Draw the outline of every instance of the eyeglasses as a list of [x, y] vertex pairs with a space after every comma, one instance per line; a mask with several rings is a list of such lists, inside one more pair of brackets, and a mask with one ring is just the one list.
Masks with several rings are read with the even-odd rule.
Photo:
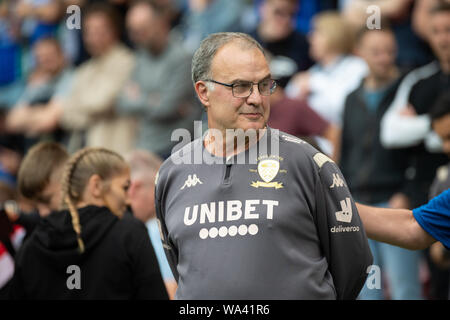
[[211, 79], [207, 79], [203, 81], [208, 81], [228, 87], [232, 88], [232, 93], [234, 97], [239, 98], [246, 98], [250, 96], [253, 92], [253, 86], [256, 84], [261, 95], [267, 96], [271, 95], [276, 90], [277, 84], [275, 80], [271, 79], [265, 79], [257, 83], [246, 81], [240, 81], [235, 83], [229, 84], [219, 82]]

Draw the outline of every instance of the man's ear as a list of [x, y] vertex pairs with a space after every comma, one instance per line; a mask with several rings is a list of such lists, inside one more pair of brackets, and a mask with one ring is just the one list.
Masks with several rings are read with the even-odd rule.
[[94, 174], [89, 178], [87, 186], [89, 192], [92, 197], [97, 198], [102, 198], [105, 186], [104, 187], [104, 182], [98, 174]]
[[207, 108], [210, 106], [209, 95], [210, 94], [208, 94], [210, 90], [206, 83], [203, 81], [197, 81], [194, 88], [201, 103]]

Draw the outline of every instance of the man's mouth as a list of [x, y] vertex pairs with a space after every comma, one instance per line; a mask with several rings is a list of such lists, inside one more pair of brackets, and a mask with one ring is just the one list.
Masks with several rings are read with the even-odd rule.
[[262, 115], [261, 113], [255, 112], [245, 112], [247, 113], [242, 113], [240, 114], [250, 119], [257, 119], [261, 117]]

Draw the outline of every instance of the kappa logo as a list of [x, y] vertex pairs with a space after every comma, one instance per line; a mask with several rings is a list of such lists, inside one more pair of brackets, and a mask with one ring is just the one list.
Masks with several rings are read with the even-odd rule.
[[345, 184], [342, 178], [336, 173], [337, 174], [333, 174], [333, 182], [331, 186], [330, 185], [330, 190], [331, 188], [344, 187], [345, 185]]
[[180, 190], [182, 190], [186, 187], [192, 187], [197, 185], [198, 184], [203, 184], [197, 176], [198, 175], [194, 174], [192, 175], [188, 175], [188, 177], [184, 184], [181, 188]]
[[341, 207], [341, 211], [338, 211], [334, 214], [336, 214], [336, 220], [340, 222], [350, 223], [352, 218], [352, 206], [351, 201], [349, 197], [346, 197], [346, 199], [341, 201], [340, 202]]

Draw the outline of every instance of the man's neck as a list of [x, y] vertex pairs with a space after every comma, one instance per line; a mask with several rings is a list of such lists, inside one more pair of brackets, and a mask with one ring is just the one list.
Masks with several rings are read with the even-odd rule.
[[217, 139], [216, 135], [211, 135], [209, 130], [203, 142], [206, 149], [212, 154], [217, 157], [221, 157], [228, 158], [243, 152], [248, 149], [259, 141], [266, 131], [268, 127], [264, 127], [263, 129], [256, 130], [256, 139], [252, 139], [249, 135], [244, 135], [244, 143], [239, 143], [243, 139], [239, 139], [234, 135], [228, 138], [224, 129], [219, 132], [222, 134], [222, 139]]
[[149, 45], [148, 49], [151, 55], [156, 56], [158, 56], [163, 53], [166, 49], [168, 45], [169, 41], [168, 34], [167, 37], [162, 37], [157, 40], [150, 45]]
[[390, 83], [395, 79], [397, 78], [399, 74], [399, 70], [396, 68], [392, 68], [389, 73], [389, 74], [382, 77], [379, 77], [373, 74], [372, 73], [367, 76], [364, 82], [364, 86], [366, 89], [373, 90], [377, 90], [384, 87]]

